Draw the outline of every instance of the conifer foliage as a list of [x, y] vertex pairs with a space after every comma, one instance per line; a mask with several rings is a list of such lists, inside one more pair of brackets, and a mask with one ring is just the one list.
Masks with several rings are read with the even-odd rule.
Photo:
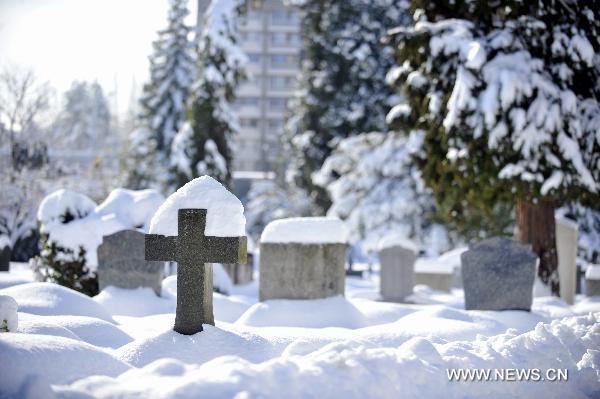
[[342, 1], [328, 0], [304, 0], [295, 2], [302, 12], [301, 29], [305, 54], [302, 66], [298, 96], [292, 103], [293, 114], [286, 127], [286, 135], [292, 144], [293, 161], [289, 169], [296, 184], [307, 191], [320, 212], [326, 211], [330, 204], [326, 191], [312, 182], [312, 174], [319, 170], [339, 139], [365, 132], [387, 130], [385, 116], [391, 107], [390, 100], [394, 98], [394, 91], [385, 83], [385, 75], [393, 62], [392, 50], [381, 45], [380, 41], [389, 29], [403, 22], [407, 15], [408, 2], [403, 0], [375, 0], [371, 1], [355, 0]]
[[188, 107], [189, 122], [182, 126], [173, 141], [171, 149], [172, 187], [177, 188], [194, 178], [206, 174], [212, 176], [225, 185], [230, 185], [232, 155], [230, 145], [233, 135], [238, 131], [238, 125], [230, 107], [233, 100], [236, 86], [245, 76], [244, 67], [247, 61], [246, 55], [238, 48], [235, 27], [241, 4], [239, 0], [212, 1], [205, 14], [202, 29], [198, 39], [199, 65], [198, 77], [194, 84]]
[[144, 87], [141, 102], [141, 124], [151, 130], [156, 149], [152, 155], [161, 168], [168, 167], [171, 144], [176, 133], [182, 126], [186, 118], [186, 104], [194, 77], [195, 65], [195, 57], [193, 40], [191, 36], [191, 27], [185, 24], [185, 20], [189, 12], [187, 6], [187, 0], [169, 0], [168, 27], [158, 32], [158, 38], [153, 44], [153, 52], [150, 58], [150, 80]]
[[417, 158], [426, 182], [432, 189], [450, 224], [476, 216], [493, 215], [500, 204], [515, 204], [519, 238], [531, 244], [540, 257], [539, 276], [557, 294], [558, 286], [554, 215], [555, 207], [571, 199], [589, 203], [597, 201], [600, 188], [600, 103], [600, 87], [597, 83], [600, 70], [598, 37], [600, 27], [596, 1], [515, 2], [451, 1], [430, 2], [414, 1], [413, 8], [414, 26], [397, 28], [390, 37], [396, 48], [397, 65], [389, 74], [390, 79], [406, 98], [393, 108], [389, 116], [390, 122], [408, 129], [421, 129], [426, 132], [422, 151]]

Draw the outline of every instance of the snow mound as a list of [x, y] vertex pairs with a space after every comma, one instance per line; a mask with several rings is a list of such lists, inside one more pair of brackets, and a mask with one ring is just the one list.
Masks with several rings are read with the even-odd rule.
[[56, 242], [60, 246], [71, 249], [77, 254], [81, 246], [86, 250], [86, 265], [91, 271], [95, 271], [98, 263], [97, 258], [97, 248], [102, 242], [102, 237], [132, 227], [123, 223], [113, 215], [101, 216], [93, 213], [82, 219], [77, 219], [65, 224], [61, 223], [51, 223], [42, 227], [49, 235], [49, 239]]
[[[500, 398], [507, 397], [585, 398], [598, 396], [598, 371], [600, 367], [600, 357], [598, 353], [598, 328], [600, 318], [599, 314], [567, 318], [546, 324], [540, 323], [532, 330], [520, 335], [513, 330], [489, 338], [481, 337], [474, 341], [435, 342], [419, 337], [411, 338], [398, 347], [347, 341], [329, 343], [307, 354], [276, 357], [260, 363], [255, 363], [243, 356], [220, 356], [201, 365], [183, 364], [181, 359], [165, 359], [146, 364], [143, 368], [130, 370], [116, 378], [106, 377], [85, 378], [68, 386], [58, 387], [59, 392], [86, 393], [94, 397], [111, 398], [135, 395], [141, 397], [171, 397], [183, 394], [187, 397], [234, 397], [242, 392], [245, 397], [280, 397], [283, 391], [288, 397], [351, 398], [384, 398], [397, 397], [408, 398], [439, 397], [449, 398], [482, 397]], [[449, 380], [448, 371], [455, 369], [539, 369], [544, 377], [547, 369], [567, 369], [568, 381], [515, 381], [507, 383], [458, 382]], [[175, 349], [176, 356], [182, 353], [183, 341], [198, 352], [188, 355], [197, 363], [196, 355], [206, 358], [206, 349], [214, 348], [215, 339], [227, 334], [211, 326], [206, 332], [192, 337], [178, 336], [171, 332], [157, 337], [156, 348], [163, 350], [165, 357], [172, 357], [170, 350]], [[249, 345], [240, 339], [227, 344]], [[197, 350], [201, 345], [205, 351]]]
[[143, 228], [147, 231], [152, 217], [156, 211], [165, 200], [164, 196], [154, 189], [149, 189], [136, 191], [121, 188], [117, 188], [111, 192], [105, 200], [99, 206], [94, 209], [96, 213], [103, 216], [112, 214], [125, 225], [138, 228]]
[[54, 241], [60, 246], [72, 250], [77, 254], [81, 246], [86, 250], [86, 265], [91, 271], [95, 271], [97, 264], [97, 248], [102, 242], [103, 236], [109, 235], [121, 230], [132, 229], [141, 227], [147, 230], [150, 218], [164, 200], [163, 196], [154, 190], [145, 190], [135, 191], [118, 188], [112, 191], [103, 203], [98, 206], [86, 196], [69, 190], [59, 190], [49, 195], [43, 200], [38, 209], [38, 219], [41, 223], [41, 230], [48, 234], [50, 241]]
[[348, 300], [340, 295], [330, 298], [311, 300], [270, 300], [255, 304], [246, 311], [238, 320], [236, 324], [256, 327], [275, 326], [299, 327], [312, 328], [339, 327], [353, 329], [366, 326], [367, 322], [363, 314]]
[[[225, 295], [215, 292], [213, 292], [213, 309], [215, 320], [227, 322], [231, 323], [236, 321], [250, 306], [249, 304], [235, 296]], [[173, 275], [164, 279], [162, 283], [162, 291], [164, 296], [175, 299], [177, 295], [177, 276]], [[214, 276], [214, 267], [213, 269], [213, 285], [217, 286], [215, 277]], [[232, 284], [227, 274], [230, 283], [228, 292], [231, 292]], [[222, 269], [225, 274], [227, 273]], [[212, 266], [218, 266], [216, 264]]]
[[27, 393], [33, 385], [42, 383], [66, 384], [85, 377], [97, 375], [117, 376], [130, 368], [130, 366], [104, 351], [89, 344], [62, 337], [44, 335], [18, 334], [0, 334], [0, 353], [7, 362], [0, 373], [0, 396], [5, 397], [36, 397]]
[[45, 335], [68, 338], [73, 340], [82, 341], [82, 339], [66, 327], [61, 326], [52, 321], [48, 321], [47, 318], [58, 316], [42, 316], [25, 313], [21, 313], [19, 316], [20, 320], [18, 332], [24, 334], [30, 334]]
[[50, 283], [28, 283], [7, 288], [0, 290], [0, 295], [8, 295], [14, 298], [17, 302], [19, 306], [19, 311], [27, 313], [45, 316], [60, 315], [87, 316], [100, 319], [109, 322], [114, 322], [111, 317], [102, 306], [97, 303], [92, 299], [78, 292], [56, 284]]
[[16, 332], [18, 329], [18, 305], [14, 298], [10, 296], [4, 295], [0, 295], [0, 333], [5, 332]]
[[92, 299], [108, 311], [111, 315], [132, 316], [141, 317], [155, 314], [170, 313], [175, 312], [176, 302], [171, 298], [157, 297], [155, 293], [151, 288], [145, 287], [141, 287], [134, 289], [126, 289], [108, 286]]
[[77, 336], [80, 340], [92, 345], [97, 346], [116, 349], [134, 340], [113, 324], [93, 317], [79, 316], [30, 316], [30, 326], [35, 328], [36, 322], [40, 321], [65, 328]]
[[265, 228], [260, 239], [261, 243], [347, 243], [347, 232], [344, 224], [339, 218], [325, 217], [299, 217], [297, 218], [289, 218], [276, 220], [268, 224]]
[[379, 240], [377, 247], [379, 251], [380, 251], [386, 248], [396, 247], [398, 246], [406, 249], [411, 250], [417, 254], [419, 253], [419, 248], [414, 242], [399, 234], [388, 234]]
[[174, 193], [161, 205], [152, 218], [149, 233], [154, 234], [177, 236], [177, 226], [178, 210], [188, 208], [207, 209], [207, 215], [205, 235], [224, 237], [231, 236], [245, 236], [245, 218], [243, 214], [244, 210], [243, 206], [239, 199], [213, 178], [209, 176], [202, 176], [189, 182]]
[[91, 213], [96, 208], [96, 203], [88, 197], [82, 194], [70, 190], [60, 189], [50, 194], [43, 199], [38, 209], [37, 218], [44, 226], [53, 223], [64, 223], [66, 219], [80, 219]]
[[173, 358], [189, 364], [201, 364], [221, 356], [231, 356], [235, 355], [247, 360], [256, 362], [266, 360], [276, 355], [270, 342], [260, 336], [249, 333], [237, 333], [224, 330], [214, 326], [205, 324], [201, 333], [189, 336], [183, 335], [170, 330], [149, 338], [137, 340], [117, 350], [116, 354], [121, 360], [137, 367], [142, 367], [162, 358]]

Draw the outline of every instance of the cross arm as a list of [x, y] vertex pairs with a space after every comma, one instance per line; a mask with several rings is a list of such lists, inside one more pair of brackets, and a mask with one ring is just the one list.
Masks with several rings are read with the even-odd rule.
[[147, 234], [145, 237], [145, 259], [148, 261], [176, 261], [176, 245], [177, 237], [173, 236], [167, 236], [152, 234]]
[[206, 263], [242, 264], [247, 263], [247, 239], [245, 236], [237, 237], [223, 237], [205, 236], [206, 248], [209, 248]]

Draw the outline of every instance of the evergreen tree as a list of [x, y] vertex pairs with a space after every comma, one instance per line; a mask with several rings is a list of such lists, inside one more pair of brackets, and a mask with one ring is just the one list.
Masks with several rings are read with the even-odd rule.
[[111, 133], [111, 115], [108, 103], [101, 86], [96, 82], [90, 83], [82, 81], [75, 81], [64, 95], [64, 105], [54, 125], [55, 141], [65, 147], [79, 149], [89, 149], [98, 150]]
[[[479, 219], [493, 229], [494, 221], [486, 217], [515, 205], [519, 239], [531, 244], [540, 258], [539, 276], [557, 295], [558, 284], [554, 213], [556, 206], [573, 198], [588, 204], [598, 200], [600, 173], [600, 122], [599, 87], [600, 64], [598, 60], [600, 22], [594, 15], [597, 5], [594, 1], [519, 2], [449, 1], [432, 2], [414, 1], [413, 8], [414, 27], [393, 30], [391, 38], [396, 46], [397, 67], [388, 74], [406, 97], [406, 101], [395, 106], [387, 117], [397, 126], [425, 131], [423, 150], [417, 157], [425, 181], [432, 189], [439, 205], [450, 224]], [[507, 211], [502, 217], [511, 219]]]
[[332, 205], [328, 211], [328, 216], [335, 216], [344, 220], [350, 234], [349, 238], [352, 243], [361, 243], [363, 248], [369, 251], [377, 251], [380, 240], [392, 236], [412, 240], [430, 255], [437, 255], [449, 248], [448, 235], [443, 227], [431, 221], [435, 208], [433, 197], [422, 181], [419, 171], [412, 159], [413, 153], [419, 150], [423, 139], [423, 132], [413, 131], [408, 138], [396, 132], [385, 133], [375, 132], [358, 135], [341, 140], [313, 180], [327, 189], [332, 200]]
[[226, 186], [230, 184], [232, 155], [230, 145], [230, 141], [238, 129], [235, 116], [231, 112], [230, 105], [234, 98], [234, 92], [237, 85], [244, 76], [245, 55], [237, 45], [236, 32], [236, 18], [240, 9], [239, 0], [223, 0], [218, 2], [213, 1], [206, 11], [203, 28], [198, 40], [199, 62], [199, 72], [197, 81], [193, 85], [188, 112], [189, 124], [184, 124], [173, 141], [171, 150], [172, 154], [171, 165], [173, 172], [170, 184], [176, 189], [194, 178], [206, 174], [215, 178]]
[[385, 75], [393, 62], [391, 49], [382, 46], [380, 42], [390, 28], [406, 20], [408, 4], [406, 0], [375, 0], [371, 1], [357, 0], [340, 1], [330, 0], [306, 0], [298, 3], [302, 13], [301, 28], [305, 51], [301, 74], [299, 95], [292, 104], [293, 117], [286, 124], [286, 135], [293, 151], [293, 158], [289, 170], [296, 184], [307, 191], [320, 212], [326, 211], [330, 204], [326, 191], [313, 183], [311, 177], [321, 166], [339, 139], [364, 132], [387, 130], [385, 116], [391, 107], [390, 99], [395, 97], [392, 89], [385, 83]]
[[181, 127], [186, 118], [186, 103], [193, 78], [195, 60], [194, 53], [194, 46], [190, 36], [191, 28], [185, 24], [185, 19], [189, 12], [187, 6], [187, 0], [170, 0], [170, 7], [168, 13], [168, 24], [167, 28], [158, 32], [158, 38], [153, 44], [153, 53], [150, 57], [150, 81], [144, 86], [141, 101], [141, 124], [148, 127], [152, 131], [156, 145], [156, 153], [148, 155], [156, 158], [153, 162], [161, 166], [168, 166], [169, 162], [171, 144], [174, 136]]

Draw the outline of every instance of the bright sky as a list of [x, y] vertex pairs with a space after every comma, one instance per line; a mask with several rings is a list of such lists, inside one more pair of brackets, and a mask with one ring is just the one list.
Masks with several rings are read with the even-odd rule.
[[[148, 75], [148, 57], [152, 48], [151, 43], [156, 37], [156, 30], [166, 27], [168, 0], [0, 0], [0, 69], [9, 64], [33, 68], [41, 79], [47, 80], [60, 92], [66, 90], [73, 80], [97, 80], [110, 96], [112, 107], [116, 105], [121, 112], [125, 111], [131, 99], [132, 89], [140, 90]], [[189, 0], [190, 10], [190, 24], [195, 22], [196, 0]]]

